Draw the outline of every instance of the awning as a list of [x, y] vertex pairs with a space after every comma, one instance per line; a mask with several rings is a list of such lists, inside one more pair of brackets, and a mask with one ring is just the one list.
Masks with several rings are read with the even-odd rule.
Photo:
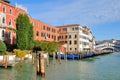
[[90, 48], [83, 48], [83, 50], [90, 50]]

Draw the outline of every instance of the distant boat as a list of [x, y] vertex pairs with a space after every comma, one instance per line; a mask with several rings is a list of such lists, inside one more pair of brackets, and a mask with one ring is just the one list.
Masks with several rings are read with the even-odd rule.
[[[62, 59], [66, 59], [64, 58], [71, 59], [78, 59], [90, 57], [94, 56], [96, 54], [93, 52], [86, 52], [88, 53], [78, 54], [56, 54], [55, 57], [58, 58], [60, 57]], [[48, 55], [51, 57], [53, 57], [53, 55]]]
[[94, 55], [94, 53], [90, 52], [86, 53], [84, 53], [82, 57], [83, 58], [90, 57]]
[[67, 58], [68, 59], [77, 59], [90, 57], [94, 55], [94, 53], [92, 52], [87, 52], [89, 53], [79, 54], [56, 54], [56, 58], [61, 57], [61, 59]]
[[80, 54], [56, 54], [56, 58], [61, 57], [61, 59], [67, 58], [68, 59], [79, 59], [80, 58]]

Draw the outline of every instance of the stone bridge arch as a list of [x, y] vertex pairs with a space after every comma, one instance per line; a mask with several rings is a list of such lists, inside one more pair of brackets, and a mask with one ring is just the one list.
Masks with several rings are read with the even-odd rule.
[[114, 50], [114, 47], [103, 47], [99, 50]]

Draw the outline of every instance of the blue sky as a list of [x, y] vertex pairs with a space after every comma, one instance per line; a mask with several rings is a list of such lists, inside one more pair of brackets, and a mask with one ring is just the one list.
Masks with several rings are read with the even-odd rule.
[[79, 24], [88, 26], [92, 31], [94, 36], [95, 36], [96, 40], [114, 39], [120, 39], [120, 0], [10, 0], [12, 4], [17, 4], [15, 3], [22, 5], [27, 8], [28, 13], [34, 18], [40, 20], [44, 22], [52, 25], [55, 26], [66, 24]]

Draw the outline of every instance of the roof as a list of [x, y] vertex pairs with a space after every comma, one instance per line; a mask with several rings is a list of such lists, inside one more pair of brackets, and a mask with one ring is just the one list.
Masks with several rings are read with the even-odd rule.
[[10, 3], [10, 1], [6, 0], [0, 0], [1, 1], [8, 3]]
[[54, 27], [71, 27], [76, 26], [80, 26], [80, 24], [66, 24], [68, 25], [56, 26]]

